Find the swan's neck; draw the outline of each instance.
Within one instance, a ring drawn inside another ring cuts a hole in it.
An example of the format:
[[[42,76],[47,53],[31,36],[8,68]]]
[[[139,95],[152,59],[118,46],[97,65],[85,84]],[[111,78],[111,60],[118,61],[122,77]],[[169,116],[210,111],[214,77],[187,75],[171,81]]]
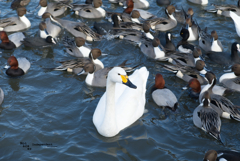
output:
[[[23,16],[19,17],[21,21],[25,24],[27,28],[31,26],[31,24],[27,17],[26,18],[24,14]]]
[[[45,12],[47,8],[48,7],[41,7],[39,11],[38,12],[38,16],[42,16]]]
[[[221,76],[219,80],[220,84],[224,79],[233,79],[237,77],[234,73],[235,72],[230,72],[232,73],[227,73]]]

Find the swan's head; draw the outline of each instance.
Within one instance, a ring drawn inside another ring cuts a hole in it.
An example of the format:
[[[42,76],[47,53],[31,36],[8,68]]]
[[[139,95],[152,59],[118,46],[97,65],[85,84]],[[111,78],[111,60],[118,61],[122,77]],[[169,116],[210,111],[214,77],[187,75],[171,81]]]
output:
[[[133,84],[132,83],[129,79],[124,69],[120,67],[114,67],[113,69],[109,71],[108,75],[107,80],[109,80],[116,83],[120,83],[128,86],[128,87],[136,89],[138,87]]]

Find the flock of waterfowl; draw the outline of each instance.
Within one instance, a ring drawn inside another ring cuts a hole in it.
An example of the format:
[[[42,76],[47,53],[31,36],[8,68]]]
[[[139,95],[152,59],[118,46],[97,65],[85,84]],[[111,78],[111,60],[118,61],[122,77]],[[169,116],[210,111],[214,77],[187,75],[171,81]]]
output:
[[[125,10],[121,13],[109,12],[100,7],[102,6],[102,0],[86,0],[86,4],[74,3],[63,0],[58,0],[51,2],[47,2],[47,0],[40,0],[39,4],[41,7],[38,12],[38,16],[42,17],[43,21],[39,23],[39,37],[27,37],[20,31],[30,29],[31,23],[25,15],[27,11],[25,7],[31,0],[16,0],[12,2],[11,8],[17,11],[18,17],[11,17],[0,20],[0,35],[1,41],[0,48],[6,50],[11,50],[18,47],[22,44],[30,48],[47,47],[58,44],[55,38],[58,37],[62,29],[64,29],[73,35],[74,39],[66,37],[62,40],[67,52],[71,55],[78,58],[60,62],[61,66],[53,68],[53,70],[65,70],[80,75],[82,74],[87,75],[85,81],[87,85],[97,87],[106,87],[106,91],[100,99],[93,115],[93,123],[100,134],[106,137],[113,137],[140,118],[143,114],[146,101],[146,85],[149,73],[146,67],[142,67],[138,70],[139,65],[132,67],[126,67],[126,61],[115,67],[104,68],[103,63],[97,58],[103,54],[100,49],[96,48],[92,49],[85,45],[85,41],[100,41],[106,37],[103,35],[110,35],[116,38],[131,42],[140,48],[143,54],[150,58],[155,59],[157,63],[162,61],[167,63],[158,63],[164,68],[175,73],[177,77],[187,82],[191,97],[198,98],[200,105],[193,111],[193,122],[196,126],[212,136],[222,142],[220,135],[221,121],[220,117],[240,121],[240,113],[238,109],[240,106],[235,105],[223,95],[230,92],[240,91],[240,60],[238,54],[240,47],[239,43],[233,42],[230,53],[223,52],[223,47],[218,38],[217,31],[212,31],[210,35],[206,29],[202,29],[194,19],[194,12],[191,7],[187,11],[176,9],[169,0],[157,0],[157,4],[166,6],[165,12],[168,18],[158,17],[144,10],[149,7],[149,3],[145,0],[109,0],[109,2],[124,6]],[[173,92],[166,88],[164,79],[161,74],[157,74],[155,78],[155,84],[151,91],[153,100],[158,106],[168,107],[174,111],[178,108],[178,101]],[[240,36],[240,1],[238,1],[237,6],[231,5],[212,5],[212,8],[206,11],[233,18],[237,34]],[[11,56],[8,60],[8,64],[6,74],[12,77],[20,76],[26,74],[30,67],[30,63],[25,57],[18,58]],[[201,58],[202,53],[201,49],[205,51],[207,56],[213,63],[217,63],[225,65],[232,65],[232,72],[222,75],[219,80],[225,87],[215,85],[217,81],[214,71],[207,71],[205,62]],[[219,151],[209,150],[203,159],[207,161],[224,160],[240,160],[240,154],[232,151]],[[77,15],[85,19],[106,18],[109,22],[97,22],[91,27],[82,22],[56,18],[64,13],[69,8]],[[175,46],[172,42],[172,33],[166,32],[164,38],[160,37],[161,41],[150,33],[154,30],[164,32],[176,27],[178,22],[183,24],[180,30],[180,35],[183,39]],[[190,2],[201,5],[208,4],[208,0],[189,0]],[[189,43],[191,41],[199,41],[199,47],[193,45]],[[1,89],[0,94],[1,104],[3,101],[4,95]],[[126,72],[134,72],[128,77]],[[6,33],[13,33],[9,35]]]

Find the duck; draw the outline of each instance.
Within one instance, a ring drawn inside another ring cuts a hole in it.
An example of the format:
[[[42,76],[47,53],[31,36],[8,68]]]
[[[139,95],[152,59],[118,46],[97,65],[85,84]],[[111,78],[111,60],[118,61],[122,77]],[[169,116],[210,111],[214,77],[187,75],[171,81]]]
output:
[[[192,98],[196,98],[198,99],[201,92],[201,88],[202,89],[207,85],[201,85],[197,79],[195,78],[194,78],[190,80],[188,84],[189,94]],[[213,94],[224,96],[224,95],[229,94],[234,92],[234,90],[229,89],[231,88],[226,88],[221,86],[215,85],[212,89]]]
[[[164,64],[158,64],[161,66],[165,69],[172,72],[176,74],[177,77],[183,80],[188,83],[191,79],[196,78],[200,83],[201,84],[206,84],[208,83],[204,75],[208,72],[204,69],[205,65],[204,61],[200,60],[197,60],[195,67],[186,66],[181,64],[181,63],[176,62],[176,64],[168,65]]]
[[[77,59],[73,59],[65,61],[61,61],[58,63],[62,63],[60,64],[62,65],[52,69],[55,70],[67,70],[69,72],[74,72],[75,74],[79,74],[83,69],[83,67],[87,64],[92,63],[90,62],[94,63],[94,64],[93,68],[95,72],[104,68],[104,64],[98,59],[102,54],[101,50],[97,48],[94,48],[88,53],[88,57],[78,57]],[[87,74],[87,72],[84,73],[85,74]],[[90,64],[89,66],[91,66]]]
[[[238,121],[240,121],[240,111],[238,110],[239,106],[234,105],[231,101],[223,96],[219,95],[213,93],[212,90],[216,83],[216,77],[214,73],[210,72],[207,72],[205,76],[208,81],[208,84],[202,89],[200,94],[199,97],[199,101],[200,103],[203,99],[204,92],[208,91],[209,94],[211,99],[211,105],[219,114],[222,118],[230,119]]]
[[[201,129],[212,136],[213,137],[218,140],[222,143],[220,134],[221,124],[221,120],[219,114],[211,107],[210,100],[211,102],[210,94],[206,91],[203,96],[201,103],[198,107],[196,107],[193,113],[193,122],[195,126]]]
[[[166,32],[165,37],[165,44],[163,44],[164,47],[166,51],[176,51],[176,48],[173,42],[172,41],[172,36],[171,32]]]
[[[83,4],[85,5],[77,4],[72,4],[72,8],[71,8],[75,13],[75,14],[79,16],[87,19],[91,19],[104,18],[106,16],[106,12],[102,7],[101,9],[102,4],[102,0],[93,0],[93,4]]]
[[[199,45],[203,50],[207,52],[211,51],[216,52],[222,52],[223,50],[223,46],[221,42],[218,38],[218,35],[216,31],[214,29],[211,33],[211,34],[210,36],[207,32],[207,28],[204,29],[206,30],[200,30],[199,36],[200,34],[199,41]]]
[[[57,44],[55,39],[51,36],[48,36],[44,39],[40,37],[27,37],[22,40],[24,41],[21,41],[25,46],[33,48],[48,47],[49,47],[53,45]]]
[[[0,22],[0,31],[11,32],[16,32],[22,30],[24,30],[30,27],[31,25],[31,24],[27,17],[25,17],[26,11],[27,11],[25,7],[19,7],[17,10],[18,17],[12,17],[4,19],[1,19]]]
[[[50,13],[49,12],[45,12],[42,16],[43,20],[44,18],[44,23],[47,25],[42,27],[46,27],[45,29],[47,32],[48,33],[47,36],[51,36],[51,37],[55,38],[59,35],[61,31],[61,27],[60,27],[57,25],[51,22],[52,17]],[[42,38],[44,38],[43,36]]]
[[[208,0],[187,0],[190,2],[195,4],[206,5],[208,4]]]
[[[232,5],[219,5],[213,4],[211,5],[213,8],[207,10],[207,12],[210,12],[215,13],[219,15],[225,16],[226,17],[230,17],[230,11],[231,11],[238,15],[239,17],[240,15],[240,0],[238,0],[237,5],[238,6]]]
[[[165,81],[163,77],[159,72],[155,77],[155,84],[153,88],[152,89],[152,97],[154,101],[157,105],[165,108],[166,107],[170,108],[173,112],[174,111],[177,109],[178,105],[178,101],[175,95],[172,91],[165,87]]]
[[[156,3],[161,6],[162,5],[170,5],[171,4],[171,0],[156,0]]]
[[[145,66],[137,70],[131,75],[128,77],[126,73],[122,68],[118,67],[114,67],[108,74],[107,79],[107,84],[106,91],[100,99],[96,108],[93,115],[93,123],[97,130],[99,134],[105,137],[112,137],[118,134],[122,130],[134,123],[136,121],[143,115],[145,107],[146,99],[145,92],[146,94],[146,85],[149,73],[149,72]]]
[[[14,11],[15,10],[20,7],[24,7],[28,5],[31,0],[14,0],[13,2],[12,0],[11,7]]]
[[[240,153],[238,151],[222,150],[211,150],[207,151],[204,157],[204,161],[223,161],[221,160],[226,161],[239,161],[240,159]]]
[[[111,12],[107,12],[107,17],[109,18],[107,18],[109,22],[112,22],[112,16],[113,14],[117,14],[118,16],[119,21],[122,22],[131,22],[139,24],[141,24],[140,19],[139,21],[140,15],[139,11],[135,10],[131,10],[133,11],[131,13],[127,13],[123,12],[124,13]]]
[[[113,14],[112,17],[112,23],[108,22],[104,23],[99,23],[95,22],[93,26],[97,33],[101,35],[105,35],[114,28],[118,28],[131,29],[141,30],[143,29],[142,24],[135,23],[131,22],[120,22],[118,18],[118,15],[117,14]]]
[[[178,42],[177,48],[180,52],[185,53],[192,53],[194,49],[194,45],[188,43],[187,41],[189,37],[189,31],[187,29],[183,28],[182,28],[180,32],[180,36],[182,37],[182,40]]]
[[[237,33],[240,38],[240,16],[239,16],[235,13],[231,11],[230,12],[230,16],[234,22],[236,30]]]
[[[43,15],[47,15],[44,17],[49,18],[49,21],[52,21],[58,24],[65,29],[75,37],[81,37],[88,41],[99,41],[101,38],[101,36],[92,30],[89,26],[82,22],[76,22],[53,17],[50,13],[46,13]],[[59,27],[61,29],[58,25],[55,26]]]
[[[232,90],[240,92],[239,75],[240,77],[240,66],[239,64],[235,64],[231,67],[231,71],[233,72],[224,74],[219,78],[219,82],[221,83],[228,88],[232,89]]]
[[[154,18],[147,20],[146,21],[150,23],[152,29],[154,30],[163,31],[167,31],[177,26],[177,21],[174,17],[173,14],[175,10],[175,7],[173,5],[169,5],[165,10],[166,14],[167,14],[168,18],[158,18],[160,17]]]
[[[235,63],[240,63],[240,59],[238,55],[238,52],[240,52],[240,46],[238,42],[234,42],[233,44],[232,42],[231,50],[231,54],[230,54],[227,52],[207,52],[207,55],[211,61],[217,64],[227,65]]]
[[[23,33],[21,32],[14,33],[8,36],[6,32],[4,31],[0,31],[0,37],[1,41],[0,48],[4,49],[5,50],[10,50],[14,49],[18,47],[22,44],[21,42],[25,37]]]
[[[72,56],[79,57],[89,57],[89,53],[91,52],[91,48],[87,47],[85,44],[85,39],[81,37],[76,37],[73,39],[68,38],[70,37],[65,37],[63,40],[63,44],[66,48],[67,53]]]
[[[198,40],[199,36],[199,28],[197,24],[189,18],[186,18],[186,22],[185,26],[186,24],[186,28],[189,32],[189,39],[188,37],[187,41],[194,41]]]
[[[41,7],[39,11],[38,12],[38,16],[40,17],[46,12],[47,12],[54,16],[55,17],[62,15],[67,9],[69,7],[70,9],[71,5],[69,3],[71,2],[69,1],[62,1],[47,3],[47,0],[40,0],[39,3],[39,4]]]
[[[186,18],[190,18],[192,23],[194,22],[193,20],[193,16],[194,12],[192,8],[189,8],[187,12],[186,14],[186,12],[183,8],[181,9],[175,9],[174,16],[176,18],[177,22],[182,23],[180,24],[185,24],[186,20]]]
[[[7,67],[6,74],[9,76],[14,77],[21,76],[27,73],[27,72],[30,68],[31,64],[30,63],[26,58],[22,57],[17,58],[14,56],[10,56],[7,61],[9,65],[9,67]]]

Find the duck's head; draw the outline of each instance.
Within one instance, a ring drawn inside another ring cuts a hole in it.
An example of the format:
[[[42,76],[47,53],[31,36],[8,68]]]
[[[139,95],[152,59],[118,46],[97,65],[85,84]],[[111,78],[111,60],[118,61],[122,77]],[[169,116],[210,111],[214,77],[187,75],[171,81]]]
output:
[[[232,69],[232,73],[233,71],[236,76],[240,76],[240,64],[234,64],[231,69]]]
[[[144,22],[142,26],[143,27],[143,31],[146,33],[148,33],[150,30],[151,26],[149,22]]]
[[[94,8],[98,8],[102,6],[102,0],[93,0],[93,4]]]
[[[131,17],[133,18],[137,18],[137,20],[140,16],[140,15],[139,11],[135,10],[134,9],[131,13]]]
[[[193,53],[194,58],[197,58],[201,56],[202,54],[202,52],[200,48],[196,47],[195,46]]]
[[[127,0],[126,3],[127,8],[124,10],[124,13],[126,13],[130,14],[133,10],[134,5],[133,2],[134,4],[133,0]]]
[[[176,9],[173,5],[171,5],[167,6],[167,8],[165,10],[165,11],[168,16],[173,14],[174,13]]]
[[[43,7],[47,7],[47,0],[40,0],[39,3],[40,6]]]
[[[187,40],[189,37],[189,31],[187,29],[183,28],[182,29],[180,32],[180,36],[182,37],[182,40]]]
[[[128,87],[136,89],[138,87],[133,84],[132,83],[129,79],[124,69],[120,67],[114,67],[113,69],[109,71],[107,79],[107,81],[115,82],[116,83],[120,83],[128,86]]]
[[[89,55],[90,60],[91,59],[95,59],[94,60],[101,56],[101,54],[102,54],[100,49],[96,48],[92,49]]]
[[[209,73],[208,71],[205,75],[206,80],[207,79],[209,84],[215,84],[216,82],[216,77],[214,73],[209,71]]]
[[[217,152],[214,150],[210,150],[208,151],[207,151],[204,157],[204,160],[202,161],[216,161],[217,159]]]
[[[192,8],[189,8],[187,14],[191,16],[193,16],[194,12]]]
[[[3,44],[4,43],[9,43],[9,39],[8,36],[5,31],[1,31],[0,34],[0,38]]]
[[[231,48],[232,52],[235,51],[236,51],[240,52],[240,47],[239,43],[235,42],[233,43]]]
[[[50,14],[52,13],[46,12],[42,15],[43,20],[44,19],[51,18],[55,18]]]
[[[166,32],[165,37],[166,41],[171,41],[172,40],[172,36],[171,32]]]
[[[165,81],[162,75],[158,73],[157,75],[156,73],[155,80],[155,88],[158,89],[163,89],[165,86]]]
[[[85,39],[81,37],[75,37],[75,43],[77,47],[81,47],[81,46],[85,45]]]
[[[215,41],[216,39],[217,41],[218,37],[217,32],[214,30],[211,32],[211,35]]]
[[[8,58],[8,61],[7,61],[10,67],[10,69],[18,69],[18,62],[15,56],[12,56]]]
[[[205,66],[205,62],[201,60],[198,60],[196,63],[195,67],[198,71],[202,71],[203,70]]]
[[[56,44],[56,40],[51,36],[47,36],[46,40],[45,38],[46,42],[51,43],[52,43]]]
[[[39,29],[43,31],[43,29],[44,31],[47,27],[45,22],[40,22],[39,27]]]
[[[202,99],[203,108],[204,107],[209,107],[210,105],[211,99],[210,98],[210,94],[207,90],[206,92],[204,92]]]
[[[191,79],[188,83],[188,85],[189,89],[196,93],[200,93],[201,91],[201,86],[199,81],[195,78]]]
[[[96,69],[95,65],[92,63],[88,63],[86,64],[85,64],[81,72],[80,72],[76,75],[80,75],[86,72],[91,74],[94,73],[95,69]]]
[[[154,38],[152,41],[153,48],[154,47],[158,47],[160,44],[160,40],[158,38]]]
[[[25,15],[27,11],[25,7],[20,7],[17,9],[17,13],[19,17],[21,17]]]

